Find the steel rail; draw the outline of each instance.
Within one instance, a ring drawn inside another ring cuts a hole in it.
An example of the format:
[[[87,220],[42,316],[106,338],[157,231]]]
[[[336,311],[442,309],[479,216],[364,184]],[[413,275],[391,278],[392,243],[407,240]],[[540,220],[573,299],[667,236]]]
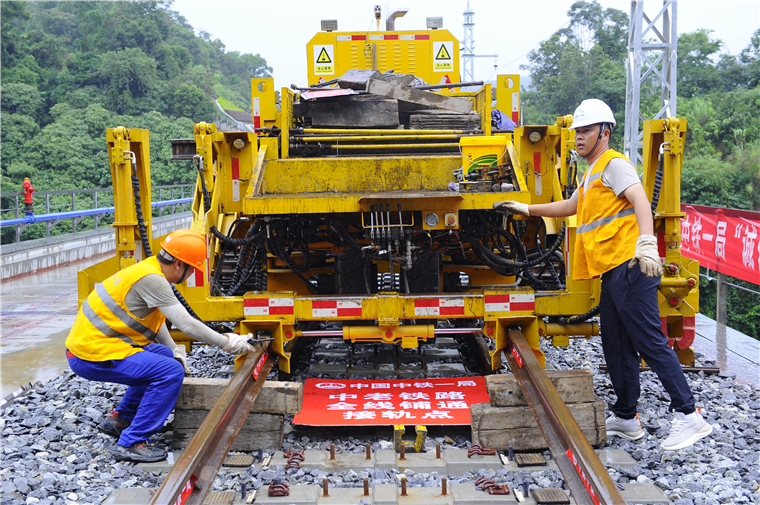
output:
[[[229,450],[247,418],[251,408],[272,368],[276,354],[266,354],[263,348],[248,354],[231,380],[195,434],[150,501],[150,505],[168,505],[178,503],[189,505],[201,505]],[[258,377],[254,380],[253,373],[260,365],[262,359],[263,365],[258,372]],[[186,496],[185,502],[177,500],[181,496]]]
[[[519,329],[510,329],[508,334],[512,344],[505,352],[508,362],[531,409],[553,457],[565,480],[577,505],[615,505],[625,503],[616,485],[611,478],[561,398]]]

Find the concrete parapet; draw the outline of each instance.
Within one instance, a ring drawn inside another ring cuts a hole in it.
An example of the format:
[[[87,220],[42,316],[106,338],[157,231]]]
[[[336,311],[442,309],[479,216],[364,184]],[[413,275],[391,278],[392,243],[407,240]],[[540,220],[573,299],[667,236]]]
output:
[[[115,231],[111,228],[101,228],[101,229],[27,241],[13,244],[3,245],[0,257],[0,279],[5,280],[63,266],[67,264],[115,251]],[[157,237],[168,233],[178,228],[189,227],[191,220],[191,213],[177,214],[153,219],[153,236]]]

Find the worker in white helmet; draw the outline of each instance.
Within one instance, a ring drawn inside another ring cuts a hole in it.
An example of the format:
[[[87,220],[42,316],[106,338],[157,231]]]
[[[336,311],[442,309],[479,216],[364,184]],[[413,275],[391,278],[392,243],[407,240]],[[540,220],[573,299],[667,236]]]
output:
[[[695,401],[677,358],[661,328],[657,295],[662,268],[653,226],[651,206],[634,166],[625,156],[609,148],[609,139],[616,122],[610,107],[599,99],[586,99],[575,110],[572,126],[577,151],[590,165],[571,199],[544,204],[529,205],[513,201],[497,202],[493,207],[507,212],[529,216],[561,217],[578,215],[574,256],[573,279],[580,280],[601,277],[602,284],[600,304],[601,334],[604,353],[617,401],[611,408],[612,414],[606,421],[607,434],[636,441],[645,436],[637,415],[637,404],[640,394],[639,369],[641,356],[657,375],[671,398],[670,409],[677,413],[669,434],[662,444],[663,449],[675,450],[690,446],[713,431],[695,408]]]

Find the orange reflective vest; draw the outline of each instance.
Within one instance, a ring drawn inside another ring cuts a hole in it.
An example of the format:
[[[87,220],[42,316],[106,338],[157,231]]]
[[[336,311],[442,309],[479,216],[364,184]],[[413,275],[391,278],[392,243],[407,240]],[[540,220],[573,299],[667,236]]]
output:
[[[607,149],[583,178],[579,187],[577,213],[578,223],[574,253],[573,279],[582,280],[595,278],[624,262],[633,258],[639,230],[633,206],[625,196],[617,197],[612,190],[603,185],[601,179],[604,169],[612,158],[628,158],[613,150]]]
[[[125,303],[125,298],[131,288],[137,281],[150,274],[158,274],[164,277],[156,257],[151,257],[143,261],[118,272],[96,286],[83,303],[65,343],[67,349],[77,357],[89,361],[104,361],[116,359],[122,359],[141,351],[143,347],[154,341],[161,326],[165,321],[165,316],[156,308],[146,318],[138,318],[129,311]]]

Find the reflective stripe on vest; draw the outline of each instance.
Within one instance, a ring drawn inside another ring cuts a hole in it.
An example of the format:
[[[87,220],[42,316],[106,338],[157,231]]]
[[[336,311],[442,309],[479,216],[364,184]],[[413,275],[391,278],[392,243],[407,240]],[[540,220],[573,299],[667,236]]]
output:
[[[101,300],[106,306],[120,321],[133,330],[143,335],[149,340],[155,340],[157,334],[138,321],[120,306],[118,304],[105,289],[101,283],[95,289]],[[126,342],[130,343],[131,339],[127,338]],[[91,324],[94,321],[90,320]],[[110,330],[114,332],[115,330]]]
[[[582,280],[595,278],[633,257],[637,238],[639,234],[634,206],[623,196],[619,197],[601,182],[603,171],[612,159],[619,158],[627,159],[621,154],[607,149],[585,175],[578,193],[578,207],[577,218],[580,225],[576,228],[573,270],[573,279]]]
[[[133,347],[141,347],[134,342],[131,338],[118,332],[109,326],[101,317],[96,314],[90,306],[87,299],[82,306],[82,312],[88,321],[97,329],[106,336],[120,339]]]
[[[635,209],[632,207],[623,210],[619,212],[614,215],[605,217],[592,222],[588,224],[583,225],[577,228],[576,233],[577,234],[585,233],[595,229],[600,226],[605,225],[610,223],[614,220],[620,218],[635,214]]]

